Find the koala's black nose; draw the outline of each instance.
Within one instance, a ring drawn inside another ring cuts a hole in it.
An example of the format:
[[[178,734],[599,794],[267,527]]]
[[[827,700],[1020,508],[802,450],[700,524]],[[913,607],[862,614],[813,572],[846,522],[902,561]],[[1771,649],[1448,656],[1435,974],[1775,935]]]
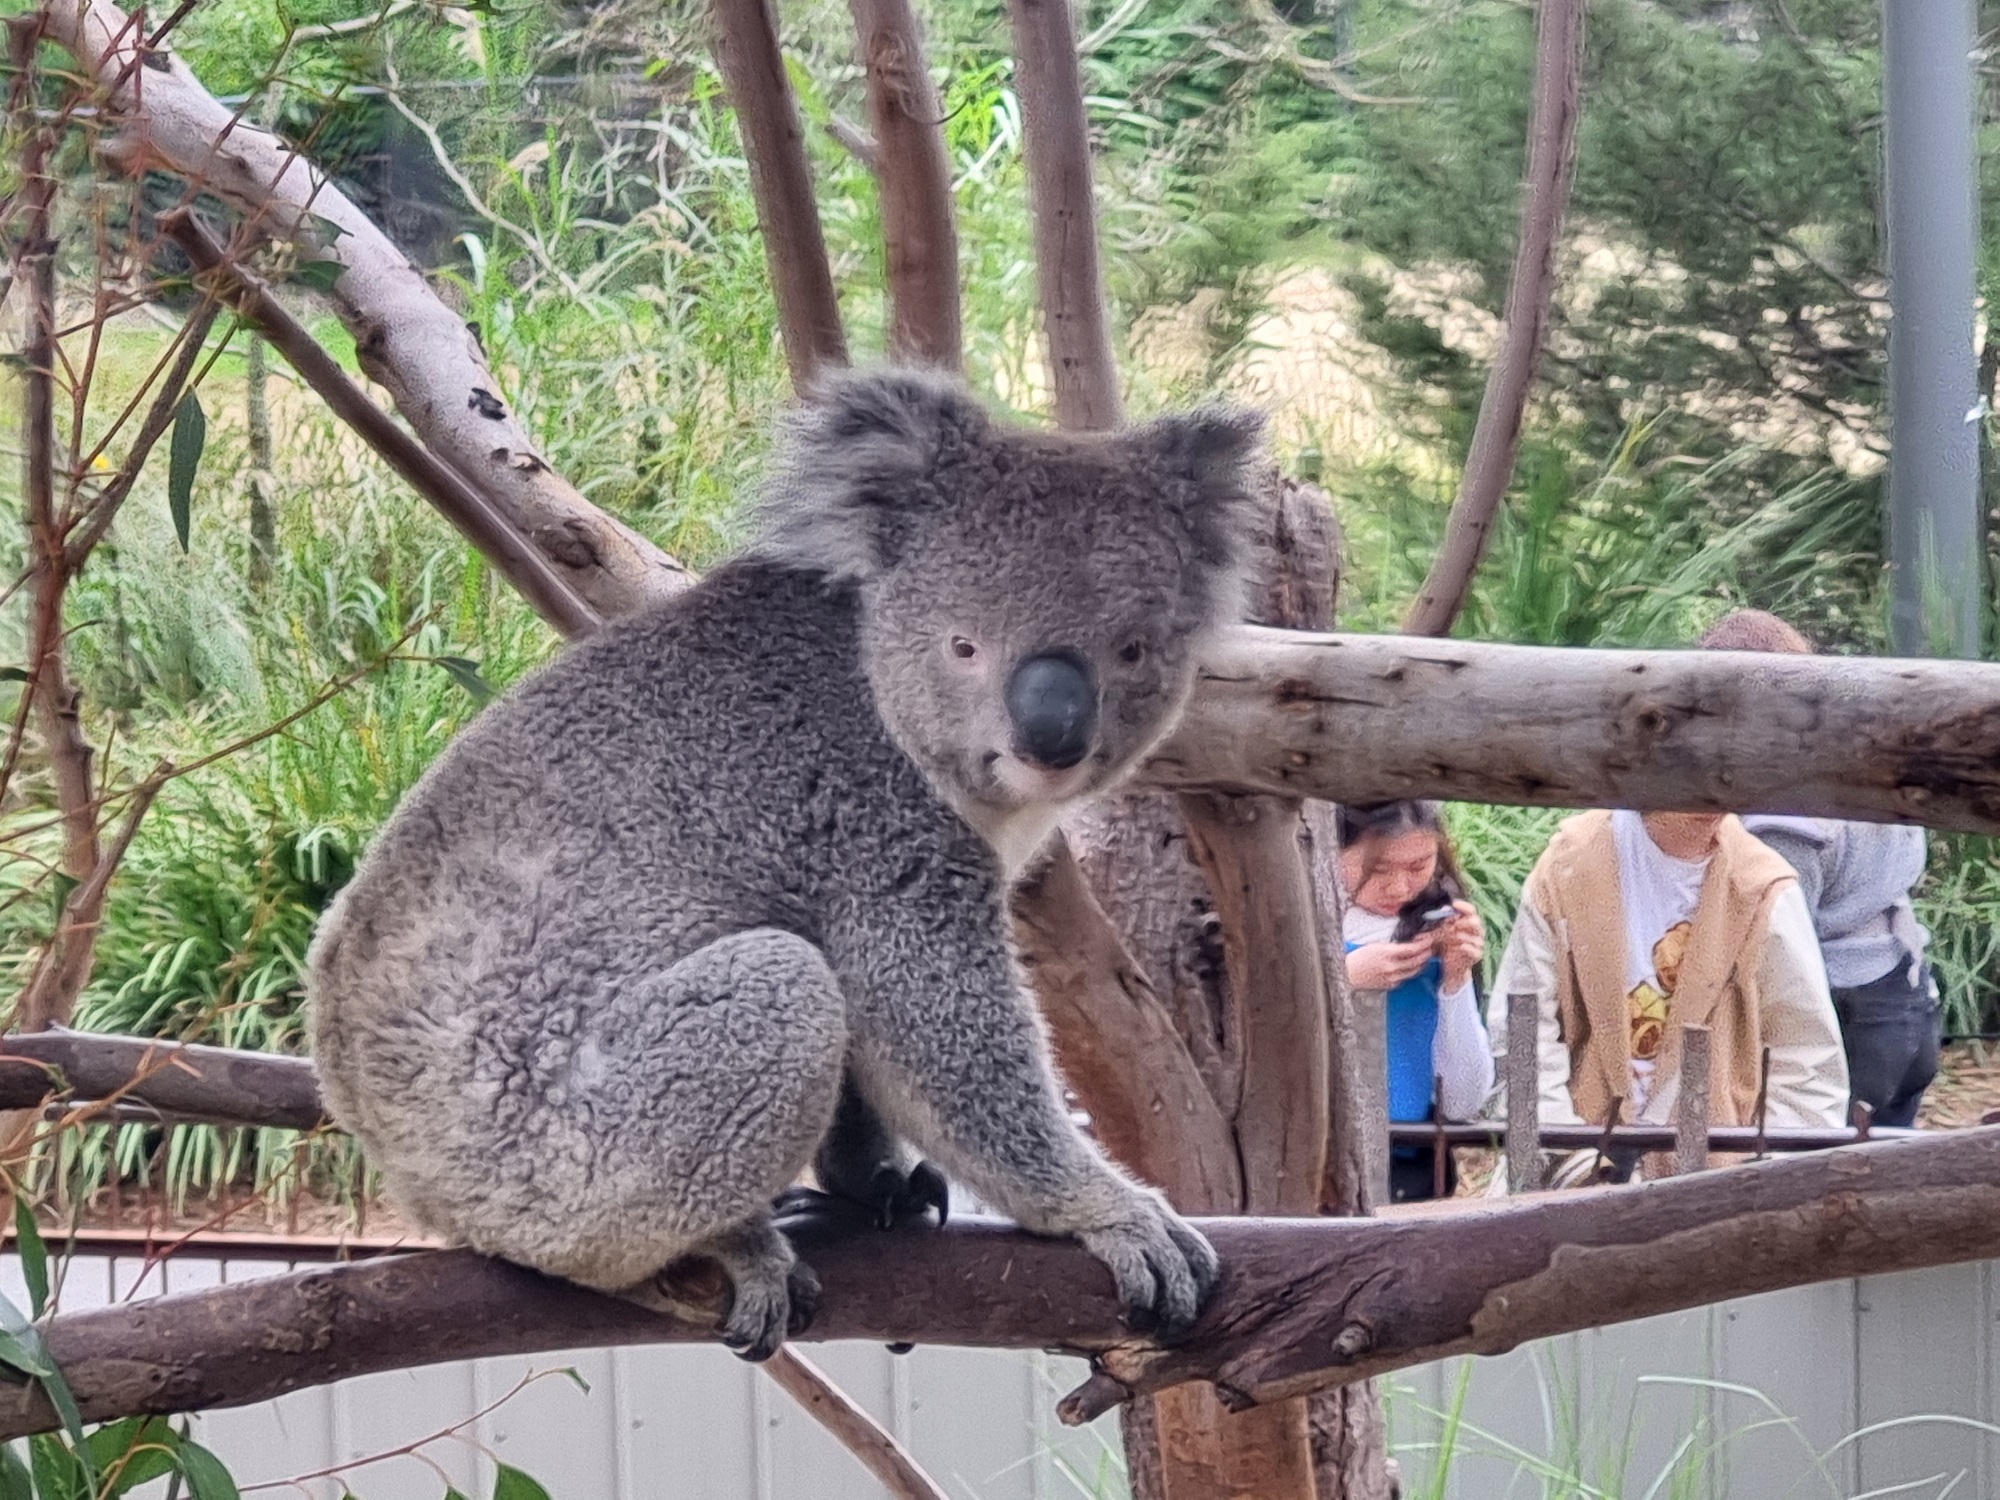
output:
[[[1017,736],[1017,747],[1024,756],[1053,769],[1067,769],[1081,762],[1089,750],[1097,716],[1096,693],[1088,669],[1069,653],[1049,652],[1027,658],[1015,669],[1006,691],[1006,705]]]

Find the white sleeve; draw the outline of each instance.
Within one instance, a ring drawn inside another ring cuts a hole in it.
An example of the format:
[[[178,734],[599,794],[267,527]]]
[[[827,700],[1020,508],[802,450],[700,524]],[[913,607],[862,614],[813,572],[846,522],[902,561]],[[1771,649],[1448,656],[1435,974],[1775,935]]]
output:
[[[1842,1039],[1815,931],[1802,893],[1795,886],[1786,888],[1773,904],[1768,935],[1758,971],[1762,1032],[1772,1054],[1766,1119],[1773,1126],[1838,1127],[1847,1123],[1849,1081]]]
[[[1561,1036],[1557,1007],[1555,942],[1547,920],[1531,902],[1522,901],[1488,1001],[1487,1027],[1493,1057],[1504,1059],[1511,1041],[1507,1034],[1507,996],[1515,992],[1534,993],[1538,1000],[1538,1030],[1539,1124],[1583,1124],[1570,1092],[1571,1062],[1568,1046]],[[1495,1113],[1505,1117],[1504,1088],[1496,1099]]]
[[[1493,1054],[1479,1014],[1475,990],[1469,978],[1455,990],[1439,997],[1438,1023],[1433,1045],[1433,1071],[1442,1082],[1437,1107],[1443,1119],[1458,1121],[1475,1119],[1493,1087],[1495,1074]]]

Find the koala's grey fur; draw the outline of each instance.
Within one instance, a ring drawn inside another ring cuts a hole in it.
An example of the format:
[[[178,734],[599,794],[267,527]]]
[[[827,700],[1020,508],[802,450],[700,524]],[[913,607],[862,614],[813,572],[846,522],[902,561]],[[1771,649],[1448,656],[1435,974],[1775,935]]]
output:
[[[315,1055],[331,1114],[361,1140],[394,1203],[426,1231],[593,1287],[661,1305],[656,1273],[684,1254],[718,1260],[735,1287],[724,1342],[760,1358],[809,1317],[817,1287],[774,1224],[769,1203],[812,1164],[824,1189],[884,1210],[933,1197],[905,1141],[1032,1231],[1073,1234],[1109,1267],[1136,1322],[1176,1331],[1192,1321],[1217,1271],[1212,1249],[1155,1196],[1110,1167],[1070,1121],[1008,947],[1004,900],[1011,873],[1043,843],[1063,805],[1113,783],[1173,727],[1206,635],[1239,616],[1252,505],[1243,476],[1259,423],[1214,410],[1097,438],[1004,428],[942,377],[893,371],[841,378],[792,425],[761,542],[683,596],[581,642],[477,717],[406,798],[322,923],[308,959]],[[1099,713],[1087,759],[1063,772],[1018,756],[1001,690],[1015,662],[1053,647],[1071,652],[1093,675]]]

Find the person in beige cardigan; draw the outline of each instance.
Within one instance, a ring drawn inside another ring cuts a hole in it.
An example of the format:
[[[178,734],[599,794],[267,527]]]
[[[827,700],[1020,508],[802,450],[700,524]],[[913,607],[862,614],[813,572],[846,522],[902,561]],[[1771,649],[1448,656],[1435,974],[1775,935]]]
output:
[[[1604,1123],[1616,1098],[1624,1121],[1671,1122],[1678,1096],[1681,1027],[1692,1021],[1711,1028],[1711,1124],[1753,1124],[1763,1048],[1772,1050],[1765,1123],[1774,1126],[1837,1126],[1846,1122],[1849,1084],[1839,1029],[1811,916],[1789,865],[1727,815],[1595,811],[1566,820],[1530,874],[1489,1002],[1488,1028],[1497,1057],[1507,1052],[1506,995],[1524,991],[1537,996],[1540,1114],[1543,1123]]]

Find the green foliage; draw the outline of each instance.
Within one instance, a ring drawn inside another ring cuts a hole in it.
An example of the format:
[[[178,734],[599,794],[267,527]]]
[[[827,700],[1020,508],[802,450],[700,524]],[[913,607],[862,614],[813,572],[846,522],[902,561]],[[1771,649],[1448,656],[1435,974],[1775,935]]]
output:
[[[1568,285],[1517,469],[1461,631],[1486,638],[1565,644],[1679,644],[1736,603],[1778,609],[1831,649],[1881,649],[1879,485],[1865,457],[1880,428],[1875,0],[1798,0],[1752,36],[1698,0],[1594,3]],[[499,390],[551,464],[600,505],[699,567],[734,543],[788,379],[742,147],[704,41],[705,4],[526,0],[452,10],[355,0],[203,0],[174,38],[209,86],[265,110],[398,231],[414,195],[434,277],[489,352]],[[71,659],[117,787],[164,757],[183,764],[239,748],[166,785],[117,879],[78,1025],[289,1051],[302,1047],[300,964],[313,923],[400,795],[485,699],[549,653],[549,633],[303,392],[277,376],[279,546],[268,582],[251,586],[241,360],[222,356],[72,598]],[[1314,453],[1348,533],[1345,625],[1392,629],[1435,552],[1489,357],[1465,328],[1498,311],[1515,232],[1534,17],[1512,0],[1360,0],[1326,16],[1297,3],[1282,47],[1248,15],[1195,0],[1095,0],[1081,16],[1113,315],[1122,324],[1199,307],[1199,351],[1190,369],[1129,368],[1134,409],[1232,383],[1286,272],[1325,266],[1353,299],[1352,333],[1386,437],[1377,451]],[[925,10],[958,206],[968,366],[986,394],[1025,412],[1044,403],[1019,106],[998,0],[954,0]],[[824,127],[866,117],[846,6],[814,0],[785,10],[788,48],[845,319],[858,357],[880,350],[886,323],[879,209],[872,175]],[[76,1198],[119,1176],[161,1183],[174,1201],[229,1185],[345,1197],[360,1186],[351,1150],[276,1133],[130,1126],[66,1133],[42,1169]],[[1923,902],[1956,1026],[2000,1009],[2000,859],[1989,840],[1937,839]],[[14,982],[52,926],[64,891],[42,786],[0,808],[0,835],[26,857],[0,860],[0,980]],[[1498,943],[1556,812],[1460,807],[1452,820],[1469,883]],[[105,338],[85,426],[98,431],[163,346],[156,330],[125,321]],[[1354,104],[1309,79],[1310,65],[1335,64],[1358,91],[1422,104]],[[334,263],[310,257],[287,271],[287,296],[328,290]],[[0,611],[0,663],[21,661],[19,610]],[[313,331],[352,370],[352,338],[324,317]],[[0,526],[0,565],[19,566],[18,526]],[[0,665],[0,712],[11,710],[20,668]],[[371,92],[393,83],[419,127]],[[315,36],[310,29],[373,15],[379,23]],[[354,678],[272,737],[259,733]]]

